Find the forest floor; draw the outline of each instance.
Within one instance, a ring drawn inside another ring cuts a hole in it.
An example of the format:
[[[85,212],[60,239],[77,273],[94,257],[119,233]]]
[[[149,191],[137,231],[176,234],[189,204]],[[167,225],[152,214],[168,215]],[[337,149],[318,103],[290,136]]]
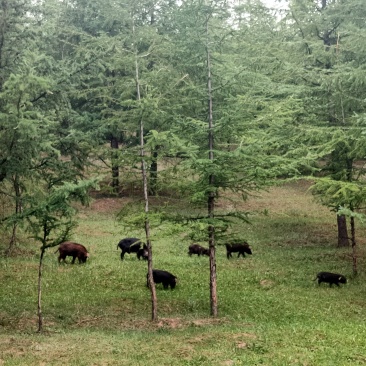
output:
[[[187,249],[190,242],[185,225],[167,223],[152,225],[154,267],[175,273],[179,281],[175,290],[164,290],[157,284],[159,320],[151,323],[150,293],[146,287],[146,262],[137,260],[135,255],[127,255],[123,262],[116,244],[121,238],[129,236],[143,237],[143,230],[128,229],[128,218],[116,219],[117,213],[135,201],[131,198],[97,198],[79,213],[79,226],[72,240],[86,245],[92,256],[85,265],[58,264],[54,248],[48,251],[44,260],[42,303],[45,332],[37,334],[37,279],[40,245],[24,241],[10,258],[0,257],[0,365],[223,365],[315,365],[366,365],[366,325],[364,321],[366,308],[365,263],[366,227],[357,221],[358,266],[360,275],[353,277],[351,248],[337,248],[336,214],[315,202],[309,190],[310,182],[298,181],[275,187],[251,197],[245,202],[238,202],[232,194],[218,202],[218,210],[238,209],[248,211],[250,223],[236,223],[230,230],[250,243],[253,253],[243,258],[226,259],[225,247],[219,242],[217,247],[218,318],[210,318],[208,257],[187,256]],[[347,276],[349,282],[339,288],[313,282],[318,271],[333,271]],[[162,197],[151,200],[151,207],[159,205],[172,210],[190,210],[187,206],[179,208],[175,198]]]

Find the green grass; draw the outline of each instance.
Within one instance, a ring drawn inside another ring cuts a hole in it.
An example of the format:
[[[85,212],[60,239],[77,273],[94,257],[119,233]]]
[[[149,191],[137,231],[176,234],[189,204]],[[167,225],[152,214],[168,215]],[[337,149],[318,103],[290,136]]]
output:
[[[90,261],[84,265],[58,265],[54,248],[48,251],[44,259],[43,296],[44,334],[37,334],[36,300],[37,296],[38,245],[22,244],[21,255],[0,259],[0,365],[252,365],[366,365],[366,328],[365,319],[366,294],[363,244],[364,228],[358,226],[359,248],[359,277],[351,278],[352,266],[349,248],[335,249],[336,239],[335,216],[313,202],[301,183],[278,187],[244,204],[253,212],[252,225],[239,225],[233,229],[252,245],[253,255],[245,258],[226,260],[224,246],[217,246],[217,258],[219,319],[210,318],[208,257],[187,256],[188,241],[184,237],[184,233],[171,235],[172,230],[168,225],[154,232],[157,236],[153,243],[154,267],[170,271],[180,278],[176,290],[163,290],[160,284],[157,288],[159,321],[155,324],[150,321],[150,293],[146,287],[146,262],[138,261],[135,255],[126,255],[124,262],[119,259],[120,251],[116,249],[118,241],[124,236],[142,236],[141,232],[123,232],[121,224],[114,219],[114,211],[124,200],[100,200],[80,214],[80,227],[73,239],[87,246],[91,254]],[[344,273],[349,279],[348,284],[339,288],[330,288],[324,284],[320,286],[313,280],[318,272],[324,270]]]

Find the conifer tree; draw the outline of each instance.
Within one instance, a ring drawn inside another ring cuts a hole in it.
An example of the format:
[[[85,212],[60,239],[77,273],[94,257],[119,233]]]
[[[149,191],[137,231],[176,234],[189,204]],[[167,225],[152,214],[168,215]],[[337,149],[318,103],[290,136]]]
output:
[[[344,194],[337,194],[338,200],[334,200],[334,194],[338,187],[363,185],[360,179],[362,173],[355,162],[364,156],[362,132],[363,128],[360,117],[366,112],[366,105],[358,96],[365,93],[363,65],[361,60],[365,54],[363,47],[358,46],[356,39],[365,34],[365,25],[357,19],[366,16],[364,4],[357,0],[342,2],[330,0],[316,1],[292,0],[291,5],[290,17],[294,20],[298,33],[299,43],[303,48],[303,78],[307,87],[307,112],[318,117],[314,125],[318,128],[319,134],[324,139],[319,151],[325,158],[325,165],[322,169],[322,174],[328,177],[324,180],[316,181],[313,192],[320,196],[320,200],[336,212],[340,206],[356,209],[358,205],[354,203],[352,198]],[[337,213],[338,237],[338,246],[348,245],[349,239],[344,215]],[[353,247],[355,242],[351,237]],[[353,16],[358,13],[358,17]]]

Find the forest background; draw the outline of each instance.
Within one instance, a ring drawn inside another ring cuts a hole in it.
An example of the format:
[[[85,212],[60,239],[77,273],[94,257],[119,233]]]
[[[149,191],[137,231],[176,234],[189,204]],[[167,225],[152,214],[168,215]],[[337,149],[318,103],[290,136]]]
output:
[[[355,220],[363,221],[365,136],[365,6],[362,0],[292,0],[279,10],[266,8],[260,1],[225,2],[221,1],[150,1],[119,2],[97,1],[57,1],[27,2],[15,0],[1,0],[0,16],[0,164],[2,248],[4,255],[14,255],[30,235],[44,247],[53,246],[71,234],[75,226],[75,199],[87,204],[90,192],[119,196],[139,196],[142,191],[140,141],[145,143],[149,196],[169,201],[170,210],[155,210],[150,217],[153,226],[161,222],[185,220],[189,222],[189,237],[193,240],[207,240],[206,228],[214,222],[218,245],[237,220],[247,220],[248,212],[233,205],[215,213],[216,220],[209,221],[201,214],[209,196],[233,199],[232,193],[245,200],[254,193],[284,180],[311,177],[312,191],[319,201],[333,212],[338,231],[338,246],[356,245]],[[136,229],[144,216],[140,199],[136,199],[118,214],[124,223]],[[191,211],[178,216],[171,200],[180,196],[190,204]],[[208,148],[207,135],[214,131],[215,148]],[[353,256],[353,275],[358,274],[355,250]],[[207,125],[211,118],[215,127]],[[144,136],[140,128],[143,119]]]

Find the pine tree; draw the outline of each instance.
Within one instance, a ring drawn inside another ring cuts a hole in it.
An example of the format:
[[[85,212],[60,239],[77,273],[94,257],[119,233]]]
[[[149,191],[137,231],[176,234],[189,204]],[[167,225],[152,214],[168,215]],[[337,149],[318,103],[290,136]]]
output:
[[[329,192],[334,190],[330,185],[339,186],[339,181],[349,184],[363,184],[358,178],[360,174],[356,161],[364,156],[362,137],[362,124],[358,115],[364,114],[366,105],[359,98],[365,91],[364,84],[365,80],[362,59],[365,53],[363,47],[359,47],[357,39],[365,33],[364,24],[358,20],[366,15],[364,5],[358,0],[348,2],[325,0],[321,2],[296,0],[291,2],[291,16],[295,22],[304,52],[304,79],[308,87],[308,104],[307,109],[317,116],[317,125],[323,140],[323,153],[326,163],[322,170],[322,174],[332,179],[317,182],[313,192],[320,196],[320,200],[336,211],[340,206],[357,207],[342,194],[338,195],[339,201],[335,200],[329,196]],[[343,215],[337,215],[338,233],[338,246],[348,245],[347,227]],[[357,18],[353,14],[358,14]]]

